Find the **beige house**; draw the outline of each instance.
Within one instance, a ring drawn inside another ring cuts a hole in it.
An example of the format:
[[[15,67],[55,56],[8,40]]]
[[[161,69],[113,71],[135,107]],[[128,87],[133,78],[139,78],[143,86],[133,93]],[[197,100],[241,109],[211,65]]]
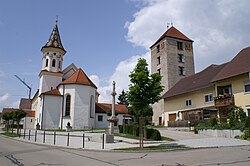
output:
[[[226,116],[228,107],[234,105],[242,107],[248,116],[250,116],[250,51],[250,47],[248,47],[239,52],[230,62],[220,65],[211,65],[202,71],[191,76],[182,79],[163,95],[164,103],[164,126],[175,126],[177,125],[184,126],[188,125],[188,121],[192,122],[212,118],[216,118],[222,121],[226,121]]]

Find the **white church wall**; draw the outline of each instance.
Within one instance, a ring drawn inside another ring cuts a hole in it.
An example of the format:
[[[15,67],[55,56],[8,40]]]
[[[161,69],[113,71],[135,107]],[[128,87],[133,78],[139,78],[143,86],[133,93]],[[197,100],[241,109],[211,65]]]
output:
[[[44,98],[44,102],[43,115],[44,113],[43,119],[43,123],[42,125],[43,129],[58,129],[60,126],[60,122],[62,106],[62,97],[60,96],[49,95],[45,95]]]
[[[108,118],[107,114],[103,113],[96,113],[95,116],[96,123],[94,124],[96,124],[96,128],[108,128],[108,120],[107,122]],[[98,117],[98,116],[102,116],[102,120],[99,118]]]
[[[44,92],[49,91],[56,88],[62,81],[62,77],[58,76],[46,75],[42,75],[40,79],[40,85],[39,90],[40,88],[39,95]]]
[[[23,128],[28,129],[34,129],[35,119],[35,117],[27,117],[23,118],[24,120],[23,124]]]

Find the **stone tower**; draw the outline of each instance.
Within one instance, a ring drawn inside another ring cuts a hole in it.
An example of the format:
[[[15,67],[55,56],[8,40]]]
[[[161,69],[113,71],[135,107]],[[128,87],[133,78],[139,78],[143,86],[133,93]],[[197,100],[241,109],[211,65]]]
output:
[[[58,84],[62,82],[62,77],[63,75],[62,70],[63,56],[65,55],[66,51],[63,47],[60,37],[57,22],[56,20],[56,23],[51,34],[47,43],[43,46],[41,50],[43,54],[42,63],[42,69],[39,75],[40,78],[39,95],[44,92],[54,89]]]
[[[164,90],[161,95],[162,95],[181,79],[194,74],[194,66],[193,45],[193,41],[186,36],[174,27],[172,26],[150,47],[151,51],[151,73],[159,73],[162,77],[162,85],[164,86]],[[158,103],[153,104],[153,123],[156,125],[163,124],[164,119],[162,114],[164,113],[164,100],[162,99]]]

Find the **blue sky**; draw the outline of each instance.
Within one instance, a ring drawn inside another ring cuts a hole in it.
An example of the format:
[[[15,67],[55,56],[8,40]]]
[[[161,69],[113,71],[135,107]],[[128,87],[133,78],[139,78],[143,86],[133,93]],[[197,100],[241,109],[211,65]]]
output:
[[[194,40],[194,47],[195,65],[196,71],[200,71],[210,64],[219,64],[231,60],[241,49],[250,45],[249,34],[250,21],[245,21],[250,19],[250,10],[249,12],[250,1],[244,0],[239,1],[223,0],[213,0],[209,1],[203,0],[183,0],[181,1],[169,0],[93,0],[89,1],[77,0],[36,0],[0,0],[0,111],[5,107],[16,107],[20,98],[28,96],[28,92],[24,85],[13,76],[16,74],[25,80],[28,84],[32,85],[32,94],[34,94],[38,87],[39,79],[38,75],[41,69],[41,62],[42,54],[40,50],[42,46],[46,43],[54,26],[57,14],[59,18],[58,25],[63,45],[67,52],[64,59],[63,68],[72,63],[82,68],[98,86],[98,91],[101,93],[100,100],[106,102],[110,101],[111,84],[114,79],[117,83],[117,92],[120,93],[122,89],[126,89],[129,82],[128,74],[133,68],[139,57],[146,58],[150,64],[150,56],[149,47],[159,36],[165,32],[167,23],[173,22],[175,27]]]

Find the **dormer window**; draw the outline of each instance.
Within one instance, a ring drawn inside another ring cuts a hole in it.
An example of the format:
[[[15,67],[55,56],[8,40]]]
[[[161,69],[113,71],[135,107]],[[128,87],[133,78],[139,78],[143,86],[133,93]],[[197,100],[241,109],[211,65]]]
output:
[[[56,63],[56,60],[54,58],[52,61],[52,67],[55,67]]]

